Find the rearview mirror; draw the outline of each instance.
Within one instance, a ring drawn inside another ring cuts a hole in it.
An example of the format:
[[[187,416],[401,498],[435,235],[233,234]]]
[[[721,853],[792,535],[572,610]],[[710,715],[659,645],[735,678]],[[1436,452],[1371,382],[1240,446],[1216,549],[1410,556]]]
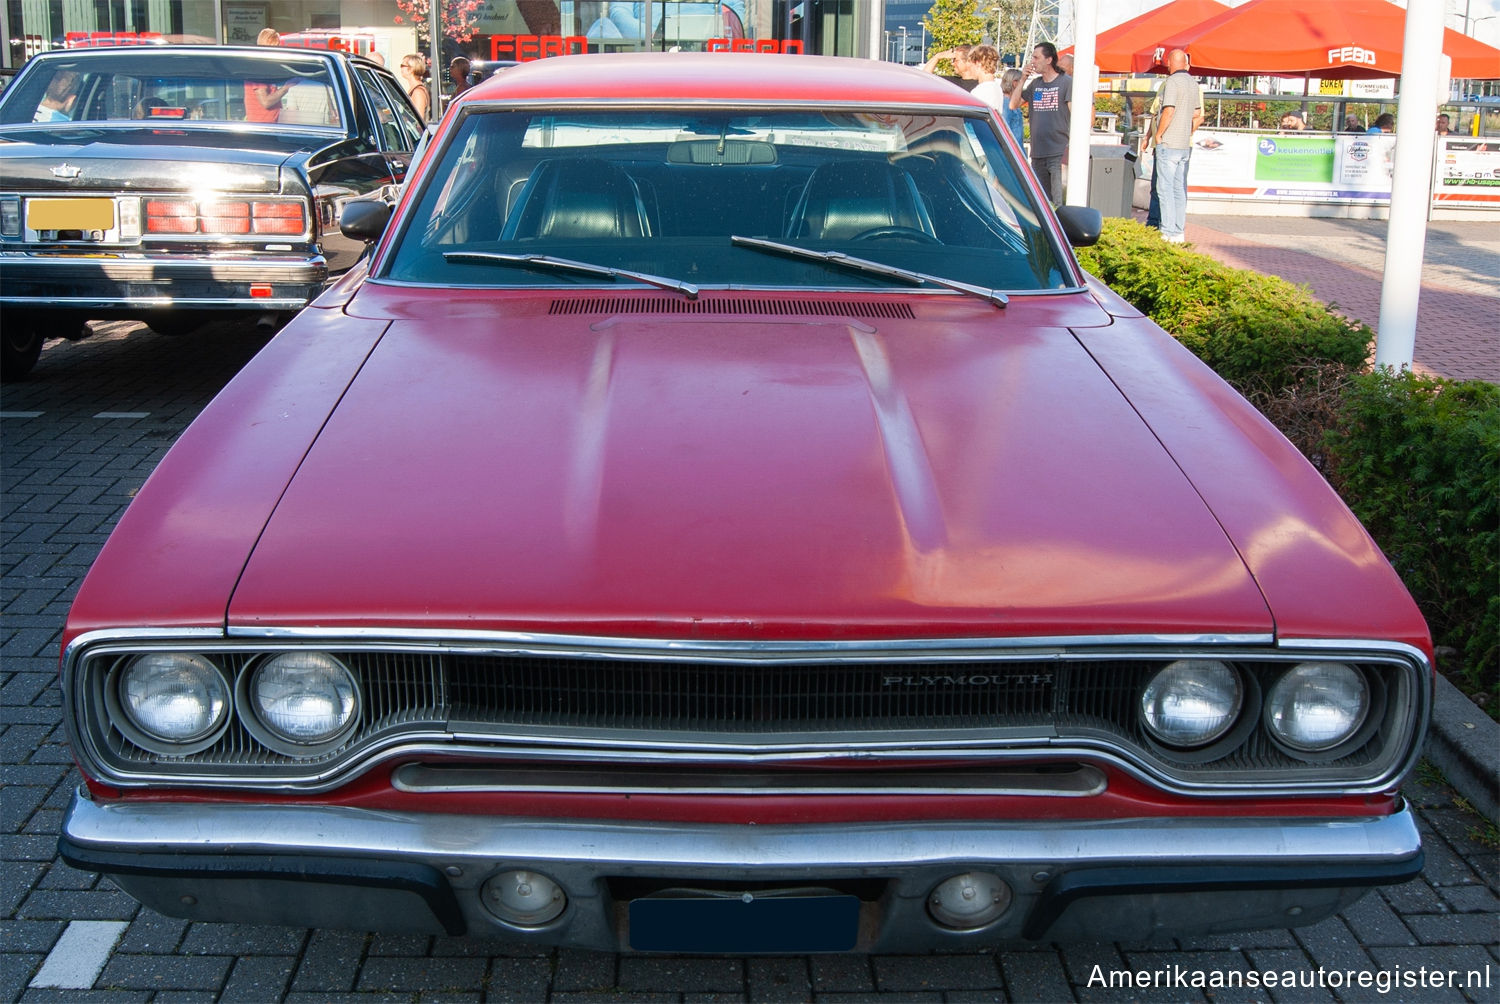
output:
[[[1102,233],[1102,214],[1098,209],[1082,206],[1062,206],[1057,208],[1058,218],[1071,245],[1075,247],[1087,247],[1097,243]]]
[[[341,212],[339,224],[341,232],[347,237],[368,243],[372,243],[379,239],[391,217],[392,207],[383,201],[363,200],[356,200],[345,203]]]

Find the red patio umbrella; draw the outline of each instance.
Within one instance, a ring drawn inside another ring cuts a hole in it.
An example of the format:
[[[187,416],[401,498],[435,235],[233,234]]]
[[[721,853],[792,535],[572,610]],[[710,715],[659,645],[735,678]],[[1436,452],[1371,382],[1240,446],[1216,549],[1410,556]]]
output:
[[[1163,39],[1230,9],[1218,0],[1173,0],[1099,33],[1096,42],[1096,64],[1102,72],[1132,73],[1132,61],[1136,52],[1144,47],[1154,46]],[[1073,51],[1070,45],[1064,53]]]
[[[1131,63],[1134,72],[1160,71],[1163,53],[1176,47],[1188,51],[1195,76],[1308,76],[1332,79],[1395,77],[1401,72],[1406,10],[1384,0],[1253,0],[1137,50]],[[1452,59],[1452,78],[1500,79],[1500,50],[1449,29],[1444,29],[1443,52]]]

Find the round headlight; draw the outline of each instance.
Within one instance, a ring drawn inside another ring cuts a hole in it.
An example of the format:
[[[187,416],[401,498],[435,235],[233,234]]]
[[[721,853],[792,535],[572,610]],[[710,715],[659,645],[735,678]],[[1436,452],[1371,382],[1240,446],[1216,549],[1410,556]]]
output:
[[[1316,752],[1330,749],[1349,739],[1364,722],[1369,709],[1370,695],[1363,674],[1347,664],[1334,662],[1309,662],[1299,664],[1284,674],[1270,687],[1266,702],[1265,719],[1267,727],[1275,738],[1289,748],[1303,752]]]
[[[131,724],[152,739],[171,744],[190,744],[210,736],[225,722],[230,704],[230,693],[224,677],[208,658],[192,653],[161,652],[135,656],[119,674],[118,703]]]
[[[1243,702],[1243,690],[1236,670],[1223,662],[1208,660],[1179,660],[1164,667],[1151,678],[1141,695],[1141,718],[1149,733],[1164,744],[1179,747],[1198,747],[1212,742],[1227,733],[1235,722]]]
[[[280,740],[303,746],[312,746],[335,740],[354,723],[358,704],[358,689],[351,673],[341,662],[325,652],[286,652],[268,660],[256,670],[249,684],[249,694],[256,717],[265,728]]]

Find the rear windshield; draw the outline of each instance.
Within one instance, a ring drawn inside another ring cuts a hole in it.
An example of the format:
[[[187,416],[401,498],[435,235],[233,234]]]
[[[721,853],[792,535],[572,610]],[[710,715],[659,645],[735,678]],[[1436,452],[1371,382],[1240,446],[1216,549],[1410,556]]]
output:
[[[424,173],[416,207],[381,271],[391,279],[425,284],[471,286],[550,286],[599,283],[599,273],[512,260],[529,255],[547,256],[701,285],[727,287],[908,288],[924,285],[787,251],[832,252],[990,289],[1035,291],[1070,286],[1070,272],[990,115],[901,110],[654,110],[549,111],[478,109],[464,118],[433,169]]]
[[[246,54],[207,55],[147,47],[112,53],[81,53],[76,56],[36,61],[14,87],[7,88],[0,104],[0,124],[46,124],[127,122],[137,120],[331,128],[340,126],[342,117],[326,59],[294,55],[259,58]]]

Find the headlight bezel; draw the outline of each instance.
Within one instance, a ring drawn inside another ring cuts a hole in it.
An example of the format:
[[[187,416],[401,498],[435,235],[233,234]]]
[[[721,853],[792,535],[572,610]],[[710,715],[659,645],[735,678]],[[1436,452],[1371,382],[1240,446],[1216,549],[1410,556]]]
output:
[[[149,752],[168,757],[186,757],[210,748],[222,738],[233,722],[234,686],[222,665],[202,652],[168,650],[141,652],[113,661],[103,684],[103,696],[112,723],[132,742]],[[168,738],[150,730],[129,707],[121,692],[128,673],[146,660],[155,658],[178,659],[189,665],[196,661],[202,664],[202,669],[220,689],[222,698],[217,716],[206,729],[181,741]]]
[[[235,706],[240,721],[251,735],[271,749],[284,755],[299,758],[319,757],[343,744],[356,729],[363,715],[365,697],[358,676],[341,660],[325,650],[308,648],[270,653],[256,659],[239,674],[235,688]],[[256,695],[256,685],[262,673],[283,658],[322,656],[341,672],[353,692],[352,710],[340,726],[314,741],[301,741],[283,732],[267,721],[265,713]]]
[[[1268,739],[1278,750],[1291,757],[1312,764],[1335,761],[1358,749],[1374,735],[1385,717],[1388,697],[1384,683],[1364,667],[1341,660],[1303,660],[1284,668],[1268,686],[1261,713],[1264,732]],[[1342,738],[1326,746],[1303,748],[1286,739],[1273,722],[1273,708],[1276,691],[1295,673],[1307,666],[1323,668],[1342,666],[1357,675],[1364,688],[1364,706],[1360,722]]]
[[[1255,673],[1247,672],[1233,660],[1188,658],[1173,660],[1147,674],[1143,679],[1137,695],[1136,717],[1141,735],[1152,750],[1165,759],[1184,764],[1201,764],[1220,759],[1244,744],[1255,730],[1259,719],[1262,695],[1260,686]],[[1195,746],[1176,745],[1160,737],[1147,722],[1144,705],[1147,689],[1162,673],[1181,662],[1217,662],[1227,666],[1239,687],[1239,700],[1228,725],[1216,735]]]

